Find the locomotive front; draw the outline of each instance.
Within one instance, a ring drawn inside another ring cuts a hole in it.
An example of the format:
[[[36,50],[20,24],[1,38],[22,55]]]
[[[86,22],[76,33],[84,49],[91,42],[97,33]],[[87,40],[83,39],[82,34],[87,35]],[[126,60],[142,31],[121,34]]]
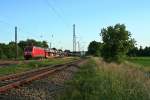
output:
[[[24,50],[24,58],[27,59],[32,58],[32,55],[33,47],[26,47]]]

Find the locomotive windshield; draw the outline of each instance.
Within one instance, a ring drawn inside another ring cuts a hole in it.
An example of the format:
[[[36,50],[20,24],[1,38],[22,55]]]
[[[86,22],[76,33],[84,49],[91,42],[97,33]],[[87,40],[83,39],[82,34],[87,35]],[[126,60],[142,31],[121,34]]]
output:
[[[33,48],[34,47],[26,47],[25,50],[25,52],[31,52]]]

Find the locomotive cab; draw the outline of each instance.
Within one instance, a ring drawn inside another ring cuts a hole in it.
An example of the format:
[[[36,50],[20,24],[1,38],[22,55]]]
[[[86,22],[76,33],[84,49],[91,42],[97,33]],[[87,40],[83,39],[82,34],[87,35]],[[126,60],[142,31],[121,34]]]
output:
[[[24,50],[24,58],[28,60],[28,59],[33,57],[32,56],[33,47],[26,47]]]

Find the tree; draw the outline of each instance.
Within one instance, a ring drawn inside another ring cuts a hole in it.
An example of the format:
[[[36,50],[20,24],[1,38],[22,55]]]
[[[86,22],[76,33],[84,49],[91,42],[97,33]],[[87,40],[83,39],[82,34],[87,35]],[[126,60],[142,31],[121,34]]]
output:
[[[140,48],[135,47],[135,48],[128,50],[130,51],[126,54],[129,56],[134,56],[145,57],[150,56],[150,47],[146,46],[144,49],[141,45]]]
[[[90,42],[90,43],[88,47],[88,54],[91,55],[96,56],[100,56],[101,54],[102,43],[94,41]]]
[[[32,39],[27,39],[26,42],[27,42],[27,46],[37,46],[39,44],[36,40]]]
[[[52,48],[52,50],[58,50],[56,48]]]
[[[42,41],[41,43],[41,41],[37,41],[33,39],[28,39],[25,41],[20,41],[18,44],[21,49],[24,50],[25,47],[28,46],[36,46],[46,48],[48,48],[48,45],[46,41]]]
[[[6,59],[7,58],[2,49],[1,47],[0,49],[0,59]]]
[[[138,48],[136,47],[129,49],[128,53],[126,54],[131,57],[135,57],[138,56]]]
[[[24,49],[27,45],[27,41],[23,41],[23,40],[19,42],[18,45],[23,51]]]
[[[0,50],[1,48],[0,53],[1,51],[0,55],[1,57],[0,58],[3,59],[7,58],[8,52],[8,45],[4,44],[5,43],[0,43]]]
[[[11,42],[8,43],[10,44],[0,43],[0,59],[15,58],[16,49],[16,45],[15,42],[11,41]],[[48,45],[46,41],[42,41],[41,43],[41,41],[37,41],[33,39],[28,39],[25,41],[20,41],[18,44],[18,57],[23,57],[23,52],[25,47],[28,46],[36,46],[46,48],[48,48]]]
[[[46,41],[42,41],[42,43],[41,47],[48,48],[48,45]]]
[[[110,26],[106,28],[104,28],[102,29],[100,34],[102,37],[103,44],[102,53],[102,58],[103,56],[104,60],[109,61],[121,61],[125,56],[129,49],[133,46],[135,42],[134,39],[131,38],[131,36],[130,32],[126,30],[126,26],[123,24],[117,24],[114,26]]]

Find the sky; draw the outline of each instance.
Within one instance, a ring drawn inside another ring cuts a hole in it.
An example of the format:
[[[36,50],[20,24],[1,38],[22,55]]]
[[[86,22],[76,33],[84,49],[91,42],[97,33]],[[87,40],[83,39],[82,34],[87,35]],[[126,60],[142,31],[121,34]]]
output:
[[[91,41],[95,40],[99,42],[102,40],[99,34],[101,31],[101,29],[111,25],[114,25],[118,23],[126,25],[128,31],[132,32],[132,36],[137,42],[138,46],[142,45],[143,46],[150,46],[150,0],[0,0],[0,43],[9,43],[10,41],[14,41],[14,27],[17,26],[18,28],[18,41],[23,40],[30,39],[34,39],[42,41],[44,40],[48,42],[48,43],[52,42],[52,46],[61,49],[68,49],[72,50],[73,30],[73,24],[77,25],[76,26],[76,37],[80,44],[80,50],[87,50],[88,45]]]

